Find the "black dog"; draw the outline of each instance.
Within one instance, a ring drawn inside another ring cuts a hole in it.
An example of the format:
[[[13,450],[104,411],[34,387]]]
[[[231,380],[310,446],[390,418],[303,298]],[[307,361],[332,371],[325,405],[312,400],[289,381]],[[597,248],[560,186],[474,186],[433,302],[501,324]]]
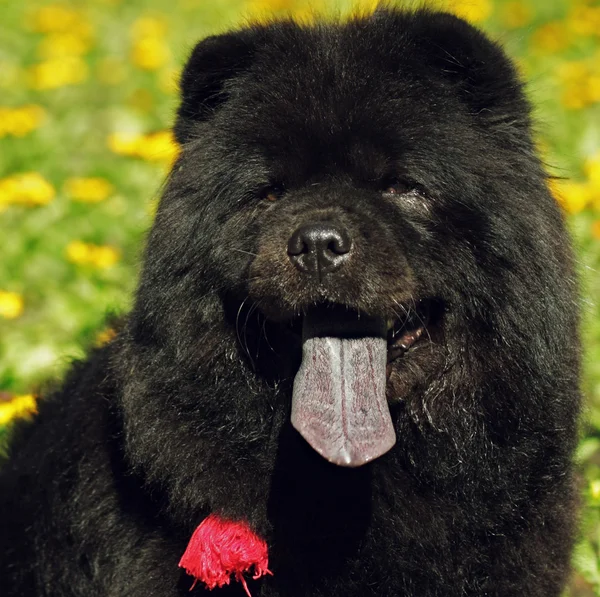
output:
[[[196,527],[209,516],[244,525],[268,545],[269,573],[252,581],[252,569],[211,595],[243,595],[245,581],[253,596],[312,597],[558,597],[567,581],[576,515],[572,457],[577,435],[579,357],[577,299],[569,241],[531,138],[529,108],[514,68],[499,47],[469,25],[447,14],[384,10],[348,22],[301,26],[291,21],[259,25],[204,40],[194,50],[181,78],[182,100],[174,130],[183,150],[168,181],[148,244],[135,304],[116,340],[73,369],[61,390],[42,402],[38,419],[18,431],[1,481],[0,586],[3,597],[185,596],[195,580],[177,565]],[[206,592],[202,576],[193,591]]]

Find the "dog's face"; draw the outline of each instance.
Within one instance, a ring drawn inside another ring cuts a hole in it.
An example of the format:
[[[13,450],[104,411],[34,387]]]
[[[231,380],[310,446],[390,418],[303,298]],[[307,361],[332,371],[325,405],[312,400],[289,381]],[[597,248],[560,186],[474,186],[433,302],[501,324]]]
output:
[[[289,22],[208,39],[196,47],[182,78],[182,102],[175,130],[183,152],[172,174],[158,214],[154,244],[158,262],[168,258],[176,283],[169,291],[171,299],[188,311],[208,290],[218,294],[253,367],[261,349],[268,354],[262,374],[279,382],[298,368],[304,346],[303,364],[310,358],[330,385],[364,384],[383,360],[384,390],[390,403],[398,402],[442,372],[447,358],[487,335],[494,344],[507,297],[529,293],[527,282],[515,275],[515,245],[527,253],[532,205],[524,200],[540,182],[527,180],[524,173],[539,170],[528,134],[527,109],[512,68],[499,49],[461,21],[447,15],[385,13],[338,28],[303,29]],[[362,374],[352,364],[346,374],[327,373],[345,349],[345,339],[380,363]],[[330,412],[311,407],[299,418],[345,417],[333,397]],[[308,349],[307,338],[341,338],[337,349],[318,344]],[[365,337],[385,341],[370,347],[359,345]],[[365,420],[357,426],[382,425],[382,421]],[[336,390],[329,388],[321,397],[326,402]],[[370,410],[349,400],[349,409]],[[355,464],[375,457],[364,452]],[[359,431],[351,440],[360,443],[364,439]],[[531,264],[539,258],[532,247]]]

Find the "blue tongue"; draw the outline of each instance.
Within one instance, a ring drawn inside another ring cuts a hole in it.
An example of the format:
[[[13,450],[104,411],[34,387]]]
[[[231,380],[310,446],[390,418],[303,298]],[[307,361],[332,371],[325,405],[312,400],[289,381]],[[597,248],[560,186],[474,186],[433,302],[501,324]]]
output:
[[[395,444],[396,438],[386,398],[387,344],[384,321],[343,311],[320,308],[308,313],[304,321],[302,363],[294,381],[291,422],[308,443],[328,461],[342,466],[355,467],[365,464],[387,452]]]

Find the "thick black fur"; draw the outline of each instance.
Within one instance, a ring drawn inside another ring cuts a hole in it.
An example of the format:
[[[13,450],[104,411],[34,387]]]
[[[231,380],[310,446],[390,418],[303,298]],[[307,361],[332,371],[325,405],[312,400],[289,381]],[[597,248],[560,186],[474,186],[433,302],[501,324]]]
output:
[[[174,130],[183,150],[169,178],[149,240],[134,308],[116,340],[73,368],[62,389],[42,402],[36,421],[19,430],[1,479],[0,586],[3,597],[187,596],[192,581],[177,566],[194,528],[211,512],[246,521],[268,541],[272,577],[248,582],[253,596],[318,597],[558,597],[567,580],[576,516],[572,457],[577,437],[579,358],[577,301],[570,245],[531,138],[529,108],[515,70],[501,49],[465,22],[446,14],[381,10],[374,15],[340,23],[301,26],[291,21],[254,26],[200,42],[193,52],[182,77],[182,100]],[[334,467],[315,453],[290,426],[291,385],[299,361],[298,316],[312,304],[327,301],[391,318],[422,299],[428,299],[434,312],[425,336],[392,364],[387,393],[399,441],[389,453],[358,470]],[[356,247],[349,264],[319,285],[295,268],[286,255],[287,239],[300,224],[313,219],[338,222],[352,232]],[[244,595],[236,582],[213,595]],[[381,192],[403,180],[399,195]]]

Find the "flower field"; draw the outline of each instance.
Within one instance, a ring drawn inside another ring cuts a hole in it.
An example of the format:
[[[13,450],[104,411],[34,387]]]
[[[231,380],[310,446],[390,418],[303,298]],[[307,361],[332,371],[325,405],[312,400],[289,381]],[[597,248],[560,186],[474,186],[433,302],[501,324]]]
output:
[[[176,107],[178,70],[195,42],[202,37],[269,14],[290,14],[309,21],[316,14],[372,9],[376,3],[321,0],[76,0],[66,1],[0,0],[0,317],[0,442],[14,417],[30,416],[46,380],[62,375],[72,359],[83,356],[87,347],[107,341],[113,332],[106,323],[108,313],[124,313],[130,304],[145,233],[149,226],[165,175],[177,152],[169,127]],[[581,536],[575,556],[576,575],[570,597],[600,595],[600,0],[433,0],[430,4],[442,6],[480,25],[503,43],[518,62],[536,110],[539,148],[550,173],[554,175],[553,190],[566,213],[577,247],[582,289],[583,333],[586,349],[583,385],[587,401],[579,453],[584,507]]]

